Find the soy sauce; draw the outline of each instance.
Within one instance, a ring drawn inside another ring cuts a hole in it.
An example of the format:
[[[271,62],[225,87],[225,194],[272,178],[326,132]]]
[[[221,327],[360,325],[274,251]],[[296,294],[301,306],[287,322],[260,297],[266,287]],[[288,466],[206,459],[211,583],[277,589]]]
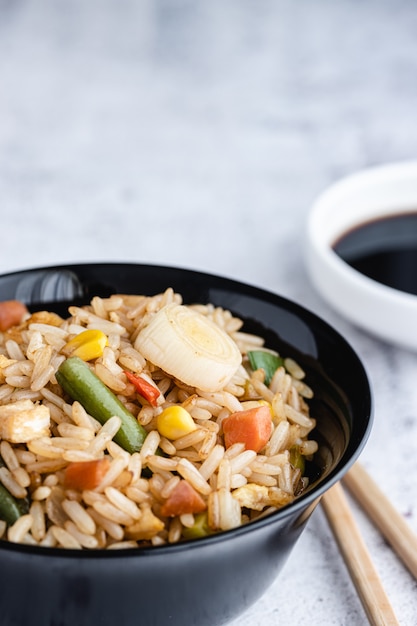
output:
[[[410,294],[417,295],[417,211],[382,218],[364,223],[347,232],[336,241],[333,246],[334,251],[347,263],[359,272],[378,282],[393,288]]]

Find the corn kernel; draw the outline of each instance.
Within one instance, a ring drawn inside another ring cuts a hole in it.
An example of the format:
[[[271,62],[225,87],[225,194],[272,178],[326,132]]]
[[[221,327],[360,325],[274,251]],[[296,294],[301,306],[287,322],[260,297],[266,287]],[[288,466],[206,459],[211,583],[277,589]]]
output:
[[[80,333],[74,337],[64,346],[63,351],[66,354],[70,356],[77,356],[86,362],[102,356],[104,349],[108,343],[107,336],[102,331],[90,329]]]
[[[157,429],[162,436],[170,440],[175,440],[197,429],[197,427],[189,412],[181,406],[170,406],[163,410],[157,417]]]

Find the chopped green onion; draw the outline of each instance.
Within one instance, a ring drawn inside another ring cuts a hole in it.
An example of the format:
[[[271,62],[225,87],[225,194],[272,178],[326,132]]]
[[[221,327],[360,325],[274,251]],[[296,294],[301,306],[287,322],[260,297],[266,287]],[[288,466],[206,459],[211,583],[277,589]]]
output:
[[[259,369],[263,369],[265,373],[265,383],[268,387],[276,370],[280,367],[284,365],[284,360],[275,354],[264,350],[256,350],[254,351],[249,351],[248,355],[251,367],[255,371]]]
[[[207,512],[202,512],[194,516],[194,522],[193,526],[189,527],[183,529],[183,534],[186,539],[195,539],[208,536],[213,532],[210,528],[208,524],[208,519]]]
[[[299,469],[304,476],[305,468],[305,460],[304,456],[300,452],[299,445],[295,445],[290,448],[290,456],[289,460],[294,469]]]

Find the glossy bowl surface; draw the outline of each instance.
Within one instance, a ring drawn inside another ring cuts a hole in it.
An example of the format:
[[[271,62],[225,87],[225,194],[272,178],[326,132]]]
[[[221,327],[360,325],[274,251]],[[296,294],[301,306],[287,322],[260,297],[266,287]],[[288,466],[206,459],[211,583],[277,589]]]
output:
[[[360,454],[370,432],[372,417],[372,400],[368,379],[361,361],[344,338],[318,317],[296,304],[275,294],[225,278],[179,268],[115,263],[98,263],[39,268],[0,276],[0,300],[18,298],[26,302],[31,310],[52,309],[64,315],[70,302],[86,303],[95,295],[107,296],[116,292],[156,294],[170,286],[183,295],[185,303],[208,302],[230,310],[244,319],[246,331],[263,334],[268,346],[297,359],[306,371],[307,381],[316,393],[310,409],[318,422],[316,437],[321,446],[311,470],[312,486],[294,503],[278,512],[242,527],[207,538],[164,547],[119,551],[75,551],[39,548],[0,542],[0,625],[5,626],[26,626],[31,623],[46,626],[115,626],[214,626],[226,623],[243,612],[258,599],[279,573],[322,494],[344,475]],[[276,598],[278,607],[286,598]]]
[[[350,266],[335,253],[333,246],[338,239],[349,231],[366,222],[400,214],[417,213],[417,161],[389,164],[364,170],[338,181],[319,196],[312,206],[308,220],[306,250],[306,265],[313,283],[321,294],[339,313],[367,331],[381,339],[409,349],[417,350],[417,296],[385,285],[366,276]],[[400,271],[393,266],[391,272]]]

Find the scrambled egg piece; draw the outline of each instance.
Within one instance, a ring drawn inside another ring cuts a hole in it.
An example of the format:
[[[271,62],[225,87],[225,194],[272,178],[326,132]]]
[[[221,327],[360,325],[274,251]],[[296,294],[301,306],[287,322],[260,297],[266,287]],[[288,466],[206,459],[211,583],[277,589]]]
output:
[[[5,356],[6,355],[0,354],[0,384],[3,384],[5,381],[5,376],[3,372],[3,368],[4,369],[10,365],[12,365],[17,362],[15,359],[10,359]]]
[[[293,496],[276,487],[267,487],[263,485],[259,485],[252,483],[248,483],[248,484],[238,488],[232,492],[233,497],[238,501],[241,507],[261,511],[266,507],[271,506],[279,508],[293,501]]]
[[[129,537],[135,540],[149,540],[164,529],[164,524],[158,517],[154,515],[149,505],[144,504],[140,507],[142,514],[140,519],[134,524],[126,529],[126,532]]]
[[[8,441],[12,443],[26,443],[34,439],[50,435],[50,412],[48,407],[36,404],[29,399],[18,401],[14,403],[0,407],[0,438]]]
[[[60,327],[64,320],[60,316],[55,313],[47,311],[39,311],[35,312],[28,318],[27,323],[28,326],[33,323],[39,323],[46,324],[57,327]]]

